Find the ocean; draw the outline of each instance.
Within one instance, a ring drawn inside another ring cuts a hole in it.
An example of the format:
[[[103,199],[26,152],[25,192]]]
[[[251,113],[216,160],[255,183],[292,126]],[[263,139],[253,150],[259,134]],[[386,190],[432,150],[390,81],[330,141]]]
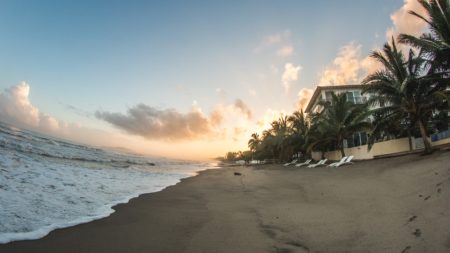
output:
[[[109,216],[113,211],[112,206],[127,202],[140,194],[160,191],[166,187],[178,183],[181,179],[195,175],[198,171],[214,168],[214,164],[149,157],[87,146],[53,138],[0,123],[0,244],[18,240],[39,239],[55,229],[72,226]]]

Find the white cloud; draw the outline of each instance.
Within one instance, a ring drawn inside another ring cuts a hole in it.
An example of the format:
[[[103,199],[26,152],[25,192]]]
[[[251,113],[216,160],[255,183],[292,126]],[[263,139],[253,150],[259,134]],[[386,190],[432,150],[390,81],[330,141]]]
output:
[[[29,97],[30,87],[27,83],[23,82],[8,89],[4,92],[0,94],[0,117],[2,121],[22,127],[39,129],[45,131],[54,131],[59,129],[59,122],[54,118],[39,111],[39,109],[31,104]]]
[[[294,51],[294,47],[291,45],[288,45],[284,46],[277,50],[277,55],[281,57],[287,57],[292,56]]]
[[[22,128],[28,129],[63,138],[93,145],[105,145],[112,142],[121,143],[125,143],[121,138],[120,142],[113,134],[98,130],[84,127],[76,123],[66,123],[42,112],[35,106],[31,102],[29,98],[30,91],[30,87],[27,83],[23,82],[11,87],[0,94],[0,121]]]
[[[264,112],[264,114],[260,120],[258,122],[257,120],[257,125],[259,128],[259,132],[263,132],[262,131],[270,128],[272,122],[279,119],[280,117],[284,115],[288,115],[289,114],[285,111],[281,110],[277,110],[269,108]]]
[[[227,93],[221,88],[216,88],[216,93],[221,97],[226,97]]]
[[[404,0],[404,3],[402,7],[391,15],[391,19],[393,24],[393,26],[387,30],[386,35],[389,42],[392,36],[396,37],[398,34],[403,33],[410,34],[416,36],[420,35],[424,30],[426,26],[426,23],[414,16],[408,13],[410,11],[414,11],[422,16],[426,16],[426,11],[417,0]]]
[[[235,107],[249,119],[253,118],[252,117],[252,112],[251,110],[245,102],[244,104],[244,101],[240,99],[236,99],[234,105]]]
[[[286,63],[285,66],[284,71],[281,78],[282,83],[286,93],[288,92],[292,83],[293,82],[298,80],[299,78],[299,72],[301,71],[302,67],[299,65],[295,66],[294,64],[290,63]]]
[[[305,110],[305,109],[311,98],[313,94],[313,90],[308,88],[303,88],[299,91],[298,95],[298,99],[296,104],[297,110]]]
[[[252,89],[249,89],[248,92],[250,96],[256,96],[257,94],[256,90]]]
[[[289,56],[293,53],[294,49],[292,45],[290,45],[290,40],[291,34],[290,30],[285,30],[283,32],[266,36],[262,39],[258,46],[253,49],[253,52],[257,54],[262,52],[268,49],[272,49],[277,48],[276,53],[277,51],[277,55],[284,57]]]
[[[371,74],[382,68],[382,64],[377,61],[371,57],[370,56],[366,56],[360,63],[361,64],[361,68],[366,72],[364,73],[368,75]]]
[[[358,82],[360,77],[359,72],[361,69],[361,45],[351,41],[348,45],[346,45],[339,49],[339,51],[336,57],[330,65],[326,67],[324,71],[320,74],[319,85],[342,85],[356,83]]]
[[[275,75],[277,75],[279,72],[278,66],[277,68],[273,63],[271,66],[270,64],[270,72]]]

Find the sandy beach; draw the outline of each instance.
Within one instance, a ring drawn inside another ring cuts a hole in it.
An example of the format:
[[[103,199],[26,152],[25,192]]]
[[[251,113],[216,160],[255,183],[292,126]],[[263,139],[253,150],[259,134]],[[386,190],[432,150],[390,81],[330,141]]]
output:
[[[0,246],[0,252],[208,252],[413,252],[450,252],[450,151],[440,151],[428,156],[414,155],[357,162],[353,165],[337,168],[299,168],[270,165],[251,167],[235,167],[204,171],[160,192],[143,195],[115,208],[116,212],[109,217],[89,223],[54,231],[40,240],[14,242]],[[233,172],[240,172],[242,176],[236,176]]]

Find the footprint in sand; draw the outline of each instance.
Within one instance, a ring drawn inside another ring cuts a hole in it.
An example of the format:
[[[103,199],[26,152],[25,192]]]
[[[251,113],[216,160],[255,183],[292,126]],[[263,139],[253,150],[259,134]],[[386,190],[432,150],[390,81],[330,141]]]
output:
[[[441,188],[438,188],[437,191],[439,193],[441,193]]]
[[[416,237],[420,237],[421,235],[421,230],[420,229],[416,229],[412,234],[416,236]]]
[[[408,253],[410,251],[411,247],[412,246],[406,246],[408,247],[404,247],[406,248],[402,250],[401,253]]]
[[[417,217],[416,215],[413,216],[408,219],[408,222],[410,222],[414,221]]]
[[[431,196],[430,195],[426,197],[425,196],[424,200],[428,200]]]

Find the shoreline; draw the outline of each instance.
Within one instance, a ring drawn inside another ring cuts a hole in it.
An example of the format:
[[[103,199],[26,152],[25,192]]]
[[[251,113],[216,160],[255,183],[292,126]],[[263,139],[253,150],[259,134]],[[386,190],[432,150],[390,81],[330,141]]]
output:
[[[444,252],[450,250],[450,231],[446,231],[450,224],[450,205],[447,200],[450,196],[450,152],[441,150],[430,156],[411,155],[366,161],[335,169],[323,167],[315,169],[286,167],[280,165],[248,166],[201,170],[194,176],[181,179],[177,184],[166,187],[161,191],[142,194],[126,203],[113,206],[114,212],[108,217],[66,228],[54,230],[39,240],[17,241],[0,245],[0,252],[304,252],[403,252]],[[235,171],[243,176],[234,176]]]
[[[156,193],[164,190],[169,187],[174,186],[182,182],[182,180],[193,177],[198,176],[201,172],[209,170],[218,169],[216,168],[208,168],[196,171],[194,175],[187,175],[181,178],[174,184],[169,185],[155,191],[147,192],[147,191],[135,193],[106,205],[102,206],[98,208],[100,214],[93,216],[86,216],[73,220],[67,221],[63,223],[56,223],[46,226],[39,228],[39,229],[27,232],[13,233],[5,233],[1,235],[0,240],[0,246],[3,245],[15,242],[28,241],[38,240],[43,238],[52,232],[56,230],[64,229],[92,222],[109,217],[116,212],[115,207],[119,205],[125,205],[129,203],[132,199],[138,198],[146,194]]]

